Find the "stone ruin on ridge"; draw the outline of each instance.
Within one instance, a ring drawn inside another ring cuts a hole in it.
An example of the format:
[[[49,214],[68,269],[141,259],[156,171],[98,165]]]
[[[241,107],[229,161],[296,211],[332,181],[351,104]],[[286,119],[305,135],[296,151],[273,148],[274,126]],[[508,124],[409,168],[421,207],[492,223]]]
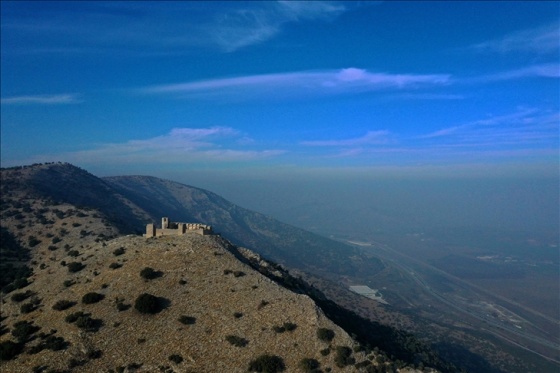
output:
[[[173,235],[183,235],[187,233],[194,233],[202,235],[209,235],[213,234],[212,228],[210,225],[195,223],[170,222],[168,217],[162,217],[162,229],[156,228],[156,224],[146,224],[146,234],[143,236],[147,238],[154,237]]]

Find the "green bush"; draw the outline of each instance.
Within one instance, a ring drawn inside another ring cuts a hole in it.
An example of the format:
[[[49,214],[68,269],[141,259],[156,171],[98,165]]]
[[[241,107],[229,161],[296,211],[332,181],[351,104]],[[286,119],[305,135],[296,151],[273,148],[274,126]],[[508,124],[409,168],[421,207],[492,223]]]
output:
[[[65,310],[71,307],[77,303],[71,301],[65,300],[58,300],[52,307],[52,309],[55,310],[60,311]]]
[[[318,361],[316,359],[308,358],[303,358],[299,363],[299,367],[305,372],[314,372],[318,369],[320,365]]]
[[[23,304],[20,308],[20,311],[22,314],[26,314],[31,312],[35,310],[36,308],[36,306],[34,304],[30,303],[25,303],[27,304]]]
[[[53,351],[58,351],[66,348],[68,344],[62,337],[56,337],[52,335],[46,338],[43,343],[45,348],[49,349]]]
[[[87,304],[91,304],[96,303],[104,299],[104,295],[102,294],[97,293],[93,292],[89,292],[82,297],[82,303]]]
[[[34,236],[29,236],[28,241],[29,248],[30,247],[34,247],[38,245],[38,244],[42,242],[39,240]]]
[[[81,311],[79,311],[71,314],[70,314],[65,317],[65,321],[69,323],[74,323],[81,317],[89,315]]]
[[[86,267],[86,266],[79,262],[72,262],[67,264],[68,271],[71,273],[74,273],[79,271]]]
[[[183,360],[182,356],[181,356],[177,354],[174,354],[169,356],[169,360],[172,361],[177,364],[181,363]]]
[[[337,366],[341,368],[355,363],[355,359],[351,357],[352,353],[352,351],[349,347],[343,346],[337,346],[335,352],[336,350],[335,362]]]
[[[332,341],[335,335],[334,331],[330,330],[332,329],[323,328],[319,328],[317,331],[317,335],[320,340],[325,342],[329,342]]]
[[[152,295],[147,293],[143,293],[136,298],[135,305],[135,309],[141,313],[146,314],[154,314],[160,311],[161,309],[160,301],[158,297]]]
[[[17,356],[21,351],[23,346],[19,344],[12,341],[7,340],[0,343],[0,359],[1,361],[5,361],[10,360]]]
[[[125,252],[125,251],[124,247],[121,247],[113,251],[113,253],[115,256],[119,256],[124,254]]]
[[[265,354],[260,356],[256,359],[250,362],[248,370],[251,372],[255,372],[272,373],[281,372],[285,370],[285,366],[284,362],[282,358],[274,355],[267,355]]]
[[[244,338],[232,335],[228,335],[227,337],[226,335],[226,341],[227,341],[231,344],[237,347],[244,347],[248,344],[248,340],[244,339]]]
[[[24,343],[28,341],[34,333],[40,329],[40,328],[36,326],[31,322],[23,321],[19,321],[14,324],[14,328],[11,333],[20,343]]]
[[[152,268],[150,267],[146,267],[140,272],[140,276],[145,279],[148,280],[154,279],[161,276],[161,272],[160,271],[156,271]]]
[[[20,302],[25,300],[34,294],[32,292],[28,290],[29,291],[27,291],[23,293],[16,293],[11,296],[11,300],[15,302]]]
[[[183,316],[179,317],[178,321],[186,325],[191,325],[195,323],[197,318],[193,317],[182,315]]]

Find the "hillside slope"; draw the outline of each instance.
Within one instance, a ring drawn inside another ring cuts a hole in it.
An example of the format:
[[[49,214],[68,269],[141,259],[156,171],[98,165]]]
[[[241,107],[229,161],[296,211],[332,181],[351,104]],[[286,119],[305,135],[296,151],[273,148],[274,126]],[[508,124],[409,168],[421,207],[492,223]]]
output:
[[[209,191],[154,177],[138,176],[122,176],[102,178],[120,194],[145,210],[154,222],[159,223],[162,216],[169,216],[172,221],[194,221],[212,225],[215,231],[224,235],[235,243],[252,249],[278,262],[285,263],[289,266],[326,274],[358,274],[362,272],[373,274],[383,268],[383,264],[379,260],[362,256],[359,250],[278,221],[264,215],[240,207]]]

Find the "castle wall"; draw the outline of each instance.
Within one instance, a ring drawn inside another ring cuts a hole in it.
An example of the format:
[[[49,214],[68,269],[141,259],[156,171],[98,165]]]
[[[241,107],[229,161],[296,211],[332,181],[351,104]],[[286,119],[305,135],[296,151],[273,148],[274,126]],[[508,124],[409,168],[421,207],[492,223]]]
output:
[[[194,233],[202,235],[209,235],[213,234],[212,227],[209,225],[197,223],[182,223],[170,222],[168,217],[162,217],[162,229],[157,229],[154,224],[147,224],[145,237],[149,238],[150,237],[172,235],[183,235],[187,233]]]

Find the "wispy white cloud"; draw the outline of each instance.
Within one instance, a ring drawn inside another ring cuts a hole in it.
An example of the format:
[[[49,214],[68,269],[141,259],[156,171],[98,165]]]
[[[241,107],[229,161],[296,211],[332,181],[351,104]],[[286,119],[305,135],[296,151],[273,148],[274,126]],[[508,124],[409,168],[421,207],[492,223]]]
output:
[[[210,28],[208,34],[212,36],[214,41],[225,51],[230,52],[246,46],[260,43],[269,39],[280,33],[288,23],[295,22],[318,20],[329,20],[334,18],[346,11],[347,7],[341,2],[307,1],[280,1],[276,2],[256,2],[240,9],[235,9],[217,16],[215,24],[209,24]]]
[[[439,147],[462,147],[498,148],[504,146],[522,145],[527,146],[538,144],[558,145],[559,138],[558,125],[560,121],[560,113],[534,109],[520,109],[514,112],[504,115],[494,116],[458,125],[452,126],[435,131],[420,137],[421,140],[435,140],[429,145]]]
[[[265,2],[223,2],[215,6],[200,2],[166,2],[164,6],[147,2],[99,2],[70,4],[64,8],[44,6],[40,12],[21,12],[15,17],[2,19],[2,34],[23,36],[31,42],[24,44],[3,40],[3,52],[14,53],[109,53],[159,54],[164,53],[181,54],[200,48],[212,48],[227,52],[232,52],[241,48],[267,41],[280,33],[291,23],[332,20],[355,5],[338,2],[308,1],[297,2],[286,1],[269,1]]]
[[[83,102],[78,94],[57,94],[55,95],[32,95],[14,96],[2,98],[0,99],[0,103],[4,105],[25,105],[29,104],[50,105],[76,104]]]
[[[270,149],[252,149],[247,146],[248,137],[233,128],[216,126],[207,128],[174,128],[167,134],[146,139],[135,139],[120,143],[113,143],[101,144],[91,149],[55,155],[57,159],[83,164],[93,162],[99,164],[105,162],[109,162],[113,164],[186,164],[216,162],[236,162],[257,160],[283,154],[284,150]]]
[[[173,94],[191,97],[231,97],[239,99],[241,97],[292,97],[300,95],[312,95],[335,94],[370,91],[385,89],[395,89],[416,88],[426,86],[439,86],[448,84],[451,80],[450,74],[394,74],[379,72],[370,72],[364,69],[352,68],[338,70],[318,71],[307,71],[287,73],[256,75],[173,84],[154,86],[143,88],[140,92],[152,94]]]
[[[501,38],[487,41],[470,46],[468,49],[480,52],[505,53],[516,52],[531,52],[540,54],[559,51],[560,45],[560,25],[556,22],[550,24],[544,25],[536,28],[524,30],[507,35]]]
[[[556,63],[547,63],[545,64],[537,64],[513,70],[505,71],[477,77],[464,79],[463,81],[469,83],[482,83],[498,81],[512,80],[528,78],[560,78],[560,64]]]
[[[385,144],[389,142],[389,138],[390,132],[385,130],[381,130],[377,131],[369,131],[363,136],[356,138],[345,139],[337,140],[326,140],[305,141],[301,143],[302,145],[311,146],[338,147],[353,147],[370,145],[374,145]]]

